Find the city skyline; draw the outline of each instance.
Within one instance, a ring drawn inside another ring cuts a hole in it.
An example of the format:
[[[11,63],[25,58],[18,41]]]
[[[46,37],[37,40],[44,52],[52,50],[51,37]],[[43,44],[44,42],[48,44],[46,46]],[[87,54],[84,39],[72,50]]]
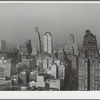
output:
[[[99,4],[72,4],[63,3],[59,4],[55,3],[54,4],[48,3],[44,4],[36,3],[23,4],[18,4],[12,3],[14,4],[0,4],[1,11],[0,20],[1,20],[0,27],[1,34],[0,35],[0,91],[96,91],[100,90],[100,45],[99,47],[100,42],[99,38],[100,34],[99,33],[100,25],[99,20],[100,16],[99,12],[100,6]]]
[[[75,41],[81,45],[82,45],[83,37],[84,33],[85,35],[85,30],[89,29],[93,34],[97,36],[98,46],[99,48],[100,40],[99,42],[100,33],[99,35],[100,29],[99,30],[100,25],[99,20],[100,16],[99,11],[99,6],[100,4],[69,4],[65,3],[59,4],[48,4],[50,3],[43,4],[37,3],[39,4],[21,4],[15,3],[17,4],[0,4],[0,10],[1,14],[0,19],[1,23],[0,24],[0,31],[1,35],[0,40],[4,39],[5,40],[11,43],[17,43],[19,44],[24,42],[29,39],[32,39],[35,33],[35,29],[33,28],[38,27],[39,29],[39,30],[41,37],[42,43],[43,45],[43,37],[45,33],[46,32],[50,31],[53,37],[53,41],[54,45],[59,43],[62,44],[66,44],[68,40],[69,34],[71,34],[72,33],[75,37]],[[11,37],[13,37],[12,41],[11,38]]]

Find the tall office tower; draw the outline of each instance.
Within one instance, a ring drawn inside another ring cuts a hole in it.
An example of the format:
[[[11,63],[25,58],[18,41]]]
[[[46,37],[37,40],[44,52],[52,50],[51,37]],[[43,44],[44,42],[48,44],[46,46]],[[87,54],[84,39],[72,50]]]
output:
[[[44,69],[49,68],[52,66],[54,59],[54,58],[48,56],[44,56],[46,57],[43,57],[43,67]]]
[[[27,52],[29,56],[31,55],[32,51],[31,40],[28,40],[26,44]]]
[[[96,58],[90,59],[90,90],[99,90],[99,86],[98,86],[100,81],[99,76],[99,72],[100,74],[99,69],[99,60],[97,56]]]
[[[72,64],[71,60],[67,59],[65,65],[64,63],[65,68],[65,72],[64,83],[64,88],[65,90],[69,90],[70,86],[69,88],[70,83],[72,80],[71,76],[72,74],[72,66],[71,68]]]
[[[72,70],[78,70],[78,57],[75,55],[67,55],[67,58],[71,60],[72,62]]]
[[[70,45],[73,45],[74,41],[74,36],[75,35],[71,34],[69,36],[69,41]]]
[[[60,64],[62,65],[58,66],[58,78],[60,79],[64,79],[65,77],[65,68],[64,64]]]
[[[78,73],[78,81],[79,85],[78,83],[79,87],[79,90],[89,90],[89,86],[88,88],[89,82],[89,61],[86,57],[85,51],[82,50],[80,53],[79,61],[78,66],[79,64]]]
[[[74,55],[78,56],[79,54],[79,47],[77,43],[76,43],[74,39],[74,35],[72,34],[69,35],[69,40],[67,44],[65,45],[64,49],[67,55],[73,54]]]
[[[73,48],[69,43],[67,43],[64,48],[65,53],[68,55],[69,55],[74,53],[74,49]]]
[[[38,52],[40,53],[41,51],[41,39],[40,34],[38,28],[39,27],[35,27],[35,31],[34,40],[32,40],[32,45],[33,53]]]
[[[0,59],[0,78],[4,78],[4,66],[3,61],[4,60]]]
[[[60,61],[64,61],[65,59],[64,60],[65,57],[63,48],[59,48],[61,49],[58,51],[58,58]]]
[[[88,30],[86,30],[86,35],[85,33],[83,44],[83,48],[86,52],[86,55],[88,59],[89,57],[90,65],[90,71],[89,69],[90,77],[90,82],[89,87],[90,85],[90,90],[98,90],[98,86],[99,78],[98,80],[99,75],[98,77],[99,73],[99,69],[98,71],[99,65],[99,60],[98,62],[99,56],[99,51],[97,49],[97,43],[96,36],[95,36]]]
[[[2,67],[0,67],[0,79],[4,78],[5,77],[4,74],[4,68]]]
[[[99,69],[98,75],[99,80],[100,78],[100,52],[99,54],[99,64],[98,71]],[[98,90],[100,90],[100,79],[98,82]]]
[[[96,36],[95,36],[88,30],[86,30],[86,35],[85,33],[83,44],[83,48],[86,52],[88,58],[89,57],[90,59],[90,57],[94,57],[97,50],[97,43]]]
[[[56,63],[54,63],[51,67],[52,76],[54,76],[57,80],[58,76],[58,67]]]
[[[6,40],[4,40],[3,43],[3,47],[6,51]]]
[[[44,52],[48,54],[52,54],[53,49],[52,36],[50,32],[46,32],[44,36]]]
[[[6,52],[6,41],[5,40],[1,40],[0,43],[0,48],[1,52]]]
[[[6,77],[11,77],[11,74],[12,66],[10,61],[6,61],[4,64],[5,68],[3,69],[5,69],[4,74]]]
[[[83,50],[85,51],[86,57],[88,60],[89,58],[88,71],[88,81],[87,88],[88,86],[87,90],[99,90],[99,81],[100,83],[99,74],[100,74],[99,69],[99,51],[97,49],[97,43],[96,36],[95,36],[88,30],[86,30],[86,33],[84,37],[83,46]],[[85,67],[85,65],[82,65],[78,67],[81,68],[82,66]],[[83,70],[84,73],[87,71]]]
[[[79,49],[78,45],[75,41],[74,39],[74,35],[72,34],[70,34],[69,37],[69,44],[72,46],[73,50],[73,54],[77,56],[79,55]]]
[[[32,59],[31,57],[29,61],[30,67],[30,69],[33,70],[36,68],[36,58],[34,56]]]
[[[53,52],[53,56],[54,58],[58,58],[58,53],[55,49]]]
[[[74,51],[74,55],[79,56],[79,48],[78,43],[75,42],[73,45]]]

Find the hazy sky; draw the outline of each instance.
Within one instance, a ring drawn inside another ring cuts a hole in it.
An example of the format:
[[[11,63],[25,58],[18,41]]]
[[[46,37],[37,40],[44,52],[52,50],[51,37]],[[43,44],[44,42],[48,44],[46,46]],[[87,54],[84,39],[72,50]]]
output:
[[[43,36],[46,31],[47,31],[51,32],[53,37],[53,41],[57,43],[65,43],[68,41],[68,37],[70,33],[73,33],[75,37],[75,40],[80,44],[82,43],[83,39],[83,35],[85,34],[85,30],[88,29],[95,35],[97,36],[98,44],[100,44],[100,4],[65,4],[67,3],[59,4],[44,4],[40,3],[36,4],[33,3],[29,4],[16,4],[18,3],[10,4],[1,4],[0,2],[0,39],[4,39],[12,43],[21,43],[33,38],[34,36],[35,25],[36,27],[37,25],[41,34],[41,38],[43,41]]]

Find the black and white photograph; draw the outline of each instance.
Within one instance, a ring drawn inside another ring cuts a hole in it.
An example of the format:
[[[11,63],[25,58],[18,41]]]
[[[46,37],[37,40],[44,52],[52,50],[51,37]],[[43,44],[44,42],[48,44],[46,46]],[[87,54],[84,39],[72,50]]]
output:
[[[100,3],[0,3],[0,91],[68,91],[100,91]]]

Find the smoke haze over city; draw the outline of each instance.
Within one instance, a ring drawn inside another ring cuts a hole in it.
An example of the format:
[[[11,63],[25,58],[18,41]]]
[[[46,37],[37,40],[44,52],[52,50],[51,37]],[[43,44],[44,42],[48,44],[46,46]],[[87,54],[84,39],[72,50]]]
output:
[[[99,12],[100,8],[100,4],[90,3],[92,4],[86,3],[7,3],[9,4],[4,3],[0,3],[0,91],[96,91],[100,90],[100,38],[100,33],[99,35],[100,29],[100,14]]]
[[[4,39],[10,43],[17,43],[19,44],[24,42],[29,39],[31,39],[34,37],[35,29],[33,29],[37,26],[39,29],[39,30],[41,37],[42,38],[46,31],[47,32],[51,32],[53,37],[53,43],[66,44],[68,40],[68,37],[70,33],[74,34],[75,38],[75,41],[82,45],[83,37],[84,33],[85,35],[85,30],[89,29],[93,34],[97,36],[98,46],[99,47],[100,42],[99,37],[100,39],[100,19],[99,21],[100,15],[100,4],[77,4],[71,4],[63,3],[59,4],[55,3],[54,4],[50,3],[43,4],[41,3],[33,4],[35,3],[23,4],[16,3],[14,4],[2,4],[1,2],[0,7],[0,40]]]

